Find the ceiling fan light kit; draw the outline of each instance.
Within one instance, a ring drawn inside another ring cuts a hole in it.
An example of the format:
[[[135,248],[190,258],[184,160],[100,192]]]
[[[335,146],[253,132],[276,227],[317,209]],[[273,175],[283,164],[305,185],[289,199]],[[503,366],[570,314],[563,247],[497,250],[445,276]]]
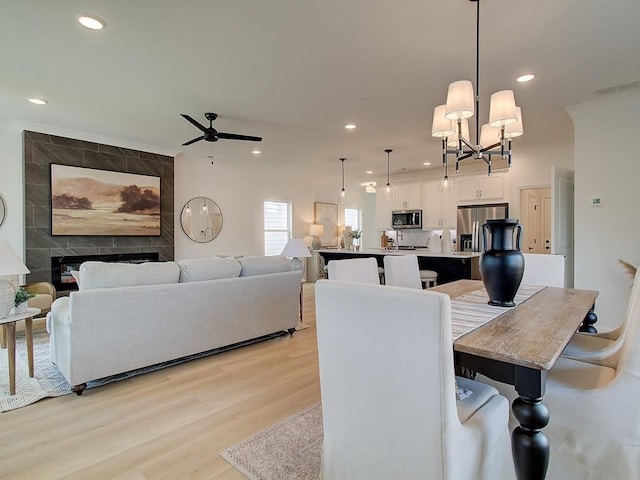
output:
[[[520,107],[516,106],[513,90],[502,90],[491,95],[488,124],[479,127],[479,29],[480,0],[468,0],[476,4],[476,94],[472,82],[467,80],[453,82],[449,86],[446,104],[435,106],[432,125],[432,137],[441,138],[444,173],[444,181],[448,181],[448,156],[452,155],[456,161],[456,172],[459,172],[459,162],[470,158],[484,161],[487,165],[488,176],[492,174],[492,156],[497,155],[506,160],[511,167],[511,139],[523,134],[522,113]],[[473,145],[469,139],[468,119],[476,113],[476,141]]]

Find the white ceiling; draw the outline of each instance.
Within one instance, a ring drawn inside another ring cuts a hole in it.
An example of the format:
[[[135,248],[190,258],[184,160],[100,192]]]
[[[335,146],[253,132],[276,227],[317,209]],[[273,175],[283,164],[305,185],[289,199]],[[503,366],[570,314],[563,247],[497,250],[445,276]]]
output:
[[[204,159],[212,150],[218,161],[249,165],[258,162],[280,168],[283,163],[315,177],[340,176],[339,157],[345,156],[348,181],[367,181],[366,169],[386,175],[386,148],[392,148],[391,168],[423,169],[423,161],[440,162],[440,143],[430,136],[432,108],[444,102],[449,82],[475,78],[475,4],[465,0],[180,0],[19,0],[0,0],[0,119],[16,119],[150,145]],[[594,90],[640,80],[640,1],[516,0],[481,0],[480,118],[487,122],[489,94],[500,89],[513,89],[523,111],[525,135],[514,142],[514,149],[568,142],[573,132],[565,106],[594,99]],[[201,133],[178,115],[183,112],[204,123],[207,110],[220,114],[214,125],[220,131],[264,137],[259,159],[250,154],[255,143],[229,140],[180,146]],[[107,28],[96,33],[78,25],[76,15],[84,12],[97,15],[107,21]],[[532,70],[538,77],[528,84],[517,84],[514,77]],[[26,101],[29,96],[44,96],[49,104],[39,108]],[[354,122],[359,128],[347,132],[343,125]]]

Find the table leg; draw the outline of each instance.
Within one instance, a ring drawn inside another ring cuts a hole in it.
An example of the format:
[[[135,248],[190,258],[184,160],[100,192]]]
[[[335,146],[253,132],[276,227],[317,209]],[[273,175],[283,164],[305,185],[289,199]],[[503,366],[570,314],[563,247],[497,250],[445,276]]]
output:
[[[29,373],[29,377],[34,378],[34,364],[33,341],[32,331],[33,319],[28,317],[25,321],[25,331],[27,348],[28,358]]]
[[[597,321],[597,316],[594,311],[595,307],[595,303],[589,311],[585,317],[581,325],[578,330],[580,332],[593,333],[597,333],[597,329],[593,326]]]
[[[519,397],[515,399],[512,405],[512,412],[519,425],[512,433],[512,453],[516,475],[519,480],[540,480],[545,478],[549,460],[549,442],[542,430],[549,422],[549,411],[542,401],[545,389],[546,377],[546,372],[522,367],[516,367],[516,387]]]
[[[15,395],[15,322],[4,324],[7,344],[8,359],[9,373],[9,391],[10,395]]]

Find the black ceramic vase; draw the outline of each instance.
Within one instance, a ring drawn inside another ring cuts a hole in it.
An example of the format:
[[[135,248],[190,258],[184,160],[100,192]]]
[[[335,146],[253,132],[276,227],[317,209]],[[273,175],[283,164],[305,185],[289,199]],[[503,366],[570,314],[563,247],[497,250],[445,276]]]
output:
[[[524,271],[524,258],[520,250],[521,227],[517,218],[487,220],[483,227],[484,252],[480,259],[480,270],[485,288],[488,293],[490,306],[515,307],[514,298],[522,279]]]

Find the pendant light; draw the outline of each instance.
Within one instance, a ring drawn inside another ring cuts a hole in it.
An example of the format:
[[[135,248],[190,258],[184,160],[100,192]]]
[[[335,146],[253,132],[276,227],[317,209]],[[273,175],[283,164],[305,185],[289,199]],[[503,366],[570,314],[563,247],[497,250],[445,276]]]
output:
[[[342,187],[340,193],[339,199],[339,203],[342,205],[348,205],[349,202],[346,189],[345,188],[344,162],[347,159],[345,158],[340,158],[341,165],[342,183]]]
[[[384,149],[387,154],[387,181],[385,189],[385,199],[388,200],[392,200],[393,198],[393,191],[390,182],[390,153],[394,150],[390,149]]]
[[[510,168],[512,155],[511,146],[511,139],[523,134],[521,109],[516,106],[513,90],[503,90],[490,95],[489,122],[481,127],[479,120],[480,95],[479,78],[479,58],[480,0],[469,0],[476,3],[476,64],[475,95],[473,82],[466,80],[453,82],[449,86],[446,104],[435,107],[432,126],[432,136],[441,138],[443,164],[445,171],[443,182],[447,180],[447,161],[449,154],[456,158],[456,172],[459,172],[459,162],[468,159],[483,160],[487,165],[488,176],[492,173],[492,156],[497,155],[506,160]],[[467,121],[475,112],[476,120],[475,144],[470,141]]]

